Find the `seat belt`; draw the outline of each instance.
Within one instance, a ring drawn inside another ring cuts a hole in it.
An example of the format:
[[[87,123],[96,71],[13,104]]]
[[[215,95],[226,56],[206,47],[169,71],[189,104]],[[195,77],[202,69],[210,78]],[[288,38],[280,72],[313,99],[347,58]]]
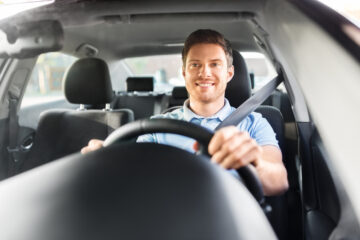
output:
[[[265,101],[271,94],[282,81],[283,83],[283,78],[282,74],[279,74],[278,76],[273,79],[249,98],[243,103],[232,113],[221,122],[215,129],[215,131],[227,126],[232,126],[237,125],[246,117]]]
[[[156,97],[154,105],[154,115],[161,114],[163,110],[165,110],[167,108],[168,102],[168,96],[166,94],[162,94],[157,96]]]

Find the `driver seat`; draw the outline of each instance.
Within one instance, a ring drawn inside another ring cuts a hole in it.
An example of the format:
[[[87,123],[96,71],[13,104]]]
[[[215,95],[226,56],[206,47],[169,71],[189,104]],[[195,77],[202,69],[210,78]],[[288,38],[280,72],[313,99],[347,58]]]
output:
[[[239,106],[251,96],[251,83],[244,58],[240,54],[237,50],[233,50],[234,77],[228,84],[226,89],[225,96],[229,101],[230,105],[236,108]],[[288,226],[287,202],[286,195],[282,195],[278,196],[266,197],[266,202],[272,207],[272,211],[268,217],[271,224],[279,239],[287,239],[288,234],[287,227]],[[280,110],[271,106],[260,106],[254,111],[262,114],[262,115],[270,124],[276,134],[280,149],[284,152],[284,121]]]
[[[75,104],[80,104],[80,108],[76,110],[60,109],[54,109],[41,113],[37,130],[32,149],[21,167],[20,172],[31,169],[38,166],[70,154],[80,151],[82,147],[86,146],[91,139],[95,138],[100,139],[104,139],[112,132],[123,125],[134,120],[134,113],[129,109],[124,109],[114,110],[107,108],[100,110],[89,110],[85,109],[85,105],[102,105],[110,103],[113,98],[113,94],[109,71],[106,62],[97,58],[84,58],[77,61],[69,68],[64,78],[64,94],[68,101]]]

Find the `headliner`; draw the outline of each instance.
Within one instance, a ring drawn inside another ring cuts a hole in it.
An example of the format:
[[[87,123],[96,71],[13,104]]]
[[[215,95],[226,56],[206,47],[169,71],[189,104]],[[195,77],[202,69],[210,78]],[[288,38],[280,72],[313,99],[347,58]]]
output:
[[[251,20],[260,14],[264,5],[265,0],[225,0],[221,1],[213,0],[198,0],[168,1],[164,0],[148,1],[144,0],[138,1],[108,1],[83,1],[70,0],[66,1],[57,1],[53,4],[29,11],[7,22],[30,21],[56,19],[60,21],[64,29],[65,38],[63,51],[73,55],[77,55],[76,50],[82,43],[90,44],[99,50],[99,57],[109,60],[133,56],[140,56],[158,54],[180,53],[184,41],[188,34],[197,29],[204,28],[209,28],[217,30],[230,40],[234,49],[245,51],[259,51],[252,34],[255,26]]]

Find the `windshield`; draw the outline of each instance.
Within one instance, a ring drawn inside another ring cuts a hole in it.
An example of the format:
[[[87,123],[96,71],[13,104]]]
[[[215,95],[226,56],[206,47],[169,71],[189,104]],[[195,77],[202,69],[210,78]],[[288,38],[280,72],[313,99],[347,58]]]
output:
[[[154,92],[169,92],[176,86],[186,86],[182,74],[182,60],[180,54],[172,54],[170,55],[162,55],[127,58],[121,61],[121,63],[128,73],[128,76],[150,76],[154,78]],[[263,54],[256,52],[241,52],[241,54],[244,58],[248,69],[249,77],[254,79],[254,89],[255,91],[260,88],[277,75],[276,71],[270,61]],[[125,76],[118,77],[113,75],[111,79],[123,79]],[[112,86],[119,86],[121,86],[115,82]],[[118,91],[125,90],[118,87]],[[127,72],[123,70],[121,73]]]
[[[0,20],[17,14],[28,10],[50,4],[54,2],[56,0],[1,0],[0,3]]]

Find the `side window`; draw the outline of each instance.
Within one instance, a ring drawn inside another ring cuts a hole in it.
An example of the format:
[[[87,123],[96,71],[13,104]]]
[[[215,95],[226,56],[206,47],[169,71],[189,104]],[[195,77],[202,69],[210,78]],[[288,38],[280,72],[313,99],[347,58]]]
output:
[[[46,102],[59,99],[64,98],[62,90],[62,85],[63,77],[67,68],[77,59],[71,56],[56,52],[54,53],[49,53],[43,54],[39,56],[33,70],[24,95],[21,106],[23,107]]]

